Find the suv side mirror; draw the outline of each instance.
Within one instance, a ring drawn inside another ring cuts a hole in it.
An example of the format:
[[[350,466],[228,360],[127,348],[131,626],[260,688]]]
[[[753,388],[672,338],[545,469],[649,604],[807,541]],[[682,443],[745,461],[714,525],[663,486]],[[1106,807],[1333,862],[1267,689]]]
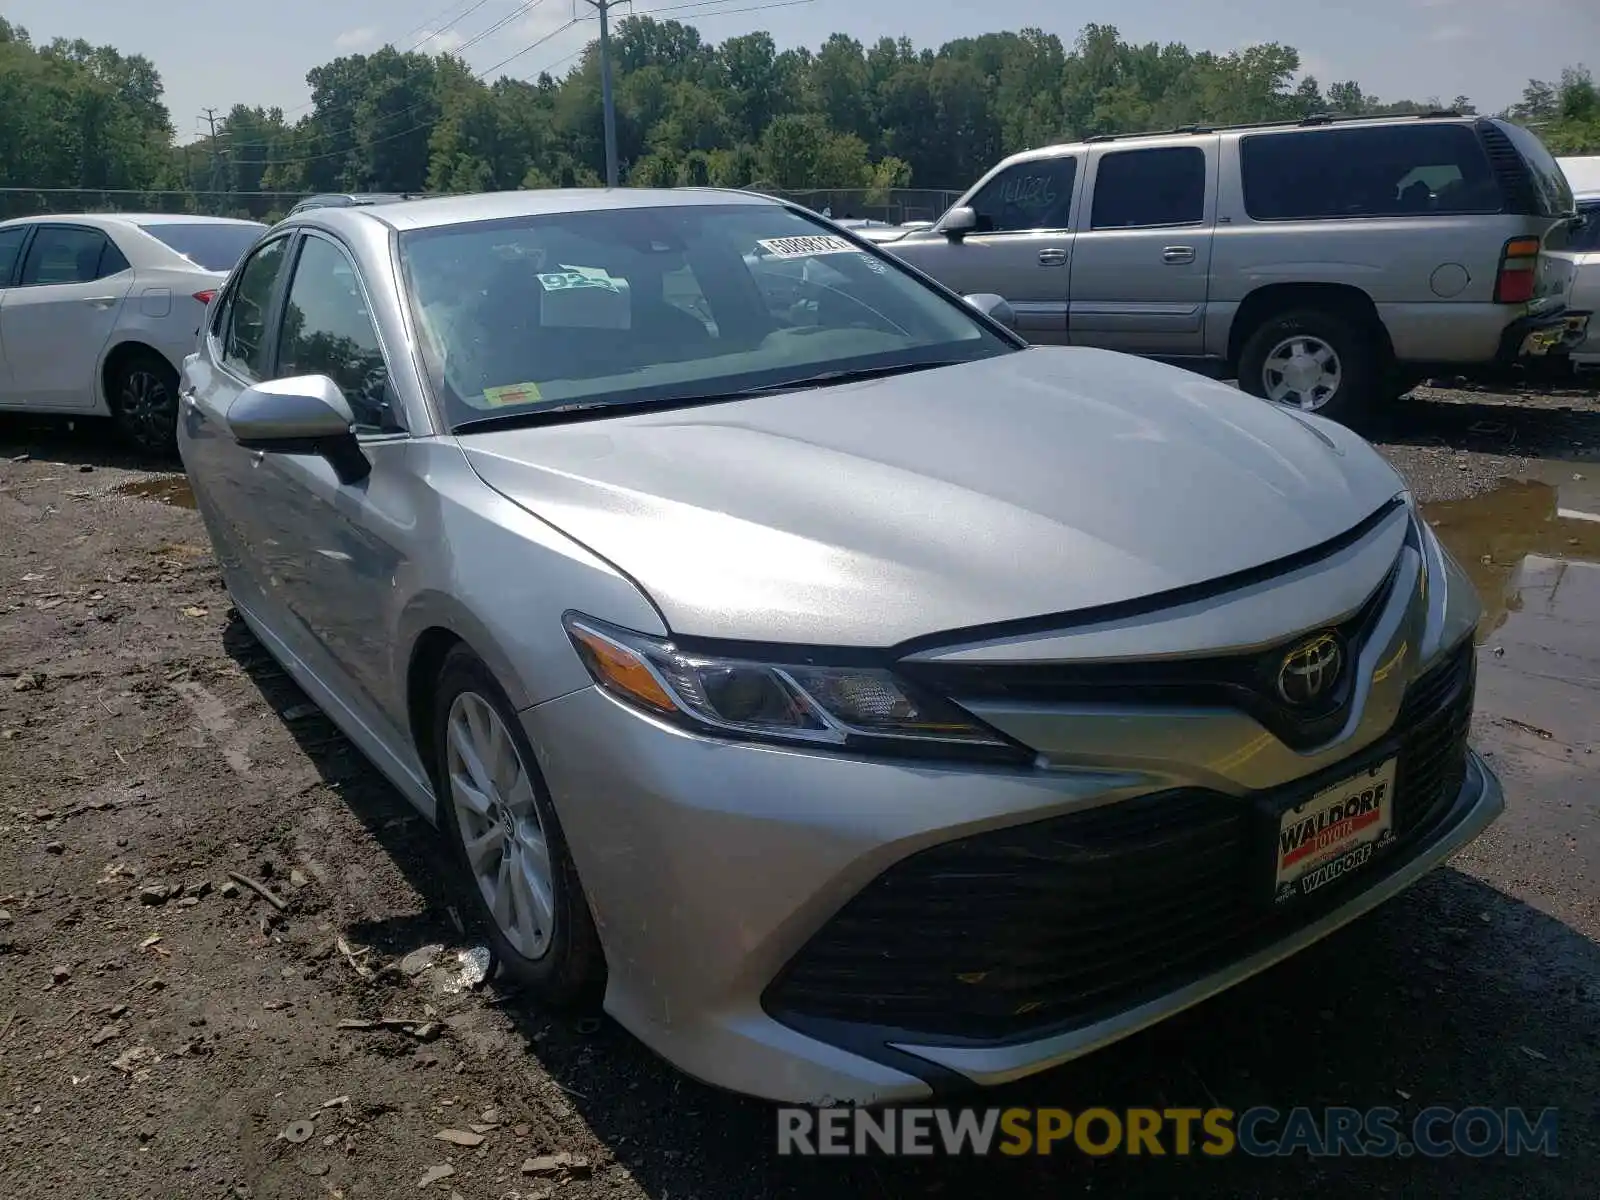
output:
[[[1017,328],[1017,319],[1012,307],[1001,295],[990,293],[978,293],[964,296],[966,303],[1007,328],[1015,332]]]
[[[977,215],[974,209],[969,206],[958,206],[948,211],[937,227],[939,232],[951,239],[958,241],[978,227]]]
[[[289,454],[315,454],[326,458],[343,484],[354,484],[370,474],[370,465],[353,433],[354,417],[340,388],[326,375],[309,375],[265,381],[242,391],[227,411],[227,423],[237,443],[243,448]]]

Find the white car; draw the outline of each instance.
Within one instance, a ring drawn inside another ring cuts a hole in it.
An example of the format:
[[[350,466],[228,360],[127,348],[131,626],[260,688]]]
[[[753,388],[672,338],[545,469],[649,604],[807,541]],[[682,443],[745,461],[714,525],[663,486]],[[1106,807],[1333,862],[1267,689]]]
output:
[[[1568,307],[1574,312],[1591,312],[1586,340],[1572,349],[1569,361],[1580,371],[1600,370],[1600,189],[1590,194],[1578,194],[1577,209],[1584,222],[1573,230],[1569,244],[1569,251],[1573,258],[1573,274],[1568,299]]]
[[[194,351],[205,309],[233,266],[268,227],[258,222],[190,215],[118,214],[32,216],[0,223],[0,410],[112,416],[126,439],[145,451],[166,452],[173,446],[177,412],[178,375],[184,358]]]

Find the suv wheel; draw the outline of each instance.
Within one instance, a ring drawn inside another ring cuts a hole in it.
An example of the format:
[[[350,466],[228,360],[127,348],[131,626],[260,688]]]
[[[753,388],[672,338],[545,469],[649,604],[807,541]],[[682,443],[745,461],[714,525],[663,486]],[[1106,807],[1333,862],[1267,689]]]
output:
[[[157,455],[170,455],[176,450],[176,430],[178,415],[178,376],[169,363],[153,353],[141,352],[127,356],[117,370],[112,385],[111,404],[116,425],[123,438],[138,449]]]
[[[1367,414],[1384,380],[1382,354],[1374,337],[1344,317],[1317,310],[1294,311],[1265,321],[1247,340],[1240,355],[1239,385],[1251,394],[1351,425]]]
[[[600,998],[606,976],[603,955],[588,904],[532,750],[509,701],[488,669],[464,646],[448,654],[439,679],[434,719],[435,777],[440,826],[469,882],[469,901],[488,930],[490,943],[506,970],[546,1004],[556,1008],[589,1006]]]

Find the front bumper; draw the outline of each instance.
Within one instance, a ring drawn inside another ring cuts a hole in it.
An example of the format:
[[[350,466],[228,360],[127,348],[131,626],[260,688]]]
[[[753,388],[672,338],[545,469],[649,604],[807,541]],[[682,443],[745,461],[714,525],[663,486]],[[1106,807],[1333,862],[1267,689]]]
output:
[[[1053,772],[877,761],[705,739],[645,717],[592,688],[529,709],[523,714],[595,912],[610,969],[605,1008],[640,1039],[684,1070],[713,1084],[776,1100],[805,1103],[906,1101],[962,1085],[999,1083],[1045,1069],[1126,1036],[1255,974],[1396,894],[1475,837],[1504,807],[1499,785],[1482,761],[1469,754],[1461,786],[1419,837],[1402,846],[1335,907],[1270,942],[1170,989],[1064,1032],[1000,1041],[885,1036],[881,1028],[774,1017],[763,1002],[775,979],[840,909],[898,862],[954,839],[1045,820],[1150,790],[1149,784],[1118,772]]]

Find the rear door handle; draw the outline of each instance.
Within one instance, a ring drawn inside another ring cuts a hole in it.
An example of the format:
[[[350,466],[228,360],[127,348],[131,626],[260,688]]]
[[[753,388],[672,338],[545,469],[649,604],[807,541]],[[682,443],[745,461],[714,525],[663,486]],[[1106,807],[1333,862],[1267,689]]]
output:
[[[1068,256],[1066,250],[1057,248],[1049,248],[1038,251],[1038,262],[1044,266],[1059,266],[1066,264]]]
[[[1163,249],[1163,262],[1170,264],[1186,264],[1195,262],[1195,251],[1193,247],[1187,246],[1168,246]]]
[[[83,298],[85,303],[98,308],[107,308],[116,303],[118,297],[114,296],[96,296]]]

